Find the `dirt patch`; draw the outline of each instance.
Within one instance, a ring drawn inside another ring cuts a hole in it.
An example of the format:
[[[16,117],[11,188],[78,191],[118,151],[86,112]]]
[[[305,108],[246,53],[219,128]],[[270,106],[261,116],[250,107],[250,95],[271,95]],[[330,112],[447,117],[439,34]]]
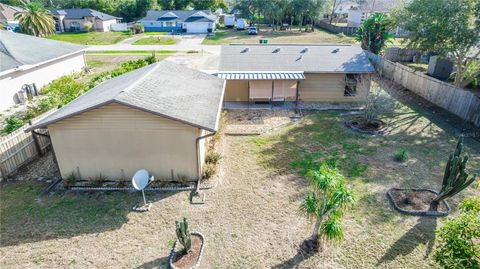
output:
[[[31,180],[36,179],[40,177],[47,178],[55,178],[60,176],[57,165],[56,165],[52,151],[48,151],[45,155],[41,157],[36,159],[28,164],[22,167],[15,173],[10,176],[10,179],[17,180]]]
[[[226,121],[225,134],[262,134],[282,126],[293,121],[292,117],[296,116],[294,110],[231,110],[226,113]]]
[[[348,127],[354,130],[359,132],[364,133],[376,134],[381,132],[385,125],[383,121],[376,119],[368,121],[364,120],[364,119],[359,117],[355,117],[355,118],[347,120],[345,123]]]
[[[192,234],[191,237],[192,242],[191,251],[186,254],[183,251],[183,249],[180,249],[175,252],[173,259],[173,265],[178,268],[190,268],[194,266],[197,262],[200,256],[202,247],[203,245],[203,240],[200,236],[196,234]]]
[[[400,189],[393,189],[388,192],[392,201],[401,212],[412,213],[412,214],[419,213],[417,214],[426,213],[432,211],[431,204],[437,195],[434,191],[419,189],[404,190]],[[446,203],[440,203],[437,208],[437,212],[441,214],[447,214],[450,210]]]

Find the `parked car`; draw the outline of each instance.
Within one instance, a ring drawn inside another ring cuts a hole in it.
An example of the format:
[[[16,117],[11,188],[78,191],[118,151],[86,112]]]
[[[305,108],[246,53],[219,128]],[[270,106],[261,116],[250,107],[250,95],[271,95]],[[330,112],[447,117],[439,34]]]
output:
[[[250,27],[249,29],[249,33],[247,34],[252,35],[257,35],[258,33],[257,27]]]
[[[245,30],[246,24],[246,23],[245,19],[240,18],[240,20],[239,18],[236,22],[236,29],[237,31],[244,30]]]

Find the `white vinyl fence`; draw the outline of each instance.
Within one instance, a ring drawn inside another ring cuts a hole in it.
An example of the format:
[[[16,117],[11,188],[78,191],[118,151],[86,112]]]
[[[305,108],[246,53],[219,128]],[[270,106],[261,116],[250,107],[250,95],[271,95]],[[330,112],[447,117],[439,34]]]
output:
[[[113,31],[123,32],[128,30],[127,23],[115,23],[110,25],[110,30]]]
[[[401,64],[392,62],[370,52],[366,51],[367,55],[371,60],[380,74],[385,77],[399,84],[436,105],[445,109],[465,120],[474,124],[475,126],[480,127],[480,97],[473,93],[454,86],[454,85],[444,82],[419,72],[417,72],[410,68]]]
[[[51,143],[50,138],[42,135],[37,135],[30,132],[26,133],[24,130],[28,128],[29,124],[25,125],[12,133],[2,137],[0,137],[0,180],[4,180],[13,173],[17,171],[21,167],[27,164],[38,157],[44,154],[48,149]],[[55,111],[54,109],[35,118],[31,122],[33,123],[41,119]],[[48,134],[46,131],[42,134]]]

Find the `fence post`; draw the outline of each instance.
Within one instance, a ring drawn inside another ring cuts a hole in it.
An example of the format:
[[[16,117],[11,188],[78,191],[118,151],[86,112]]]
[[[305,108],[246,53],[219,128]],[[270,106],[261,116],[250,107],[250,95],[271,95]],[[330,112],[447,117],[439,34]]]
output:
[[[43,154],[40,144],[38,140],[38,138],[34,131],[31,131],[31,133],[38,155],[43,156]],[[29,119],[29,123],[30,127],[32,125],[32,121],[30,120]]]

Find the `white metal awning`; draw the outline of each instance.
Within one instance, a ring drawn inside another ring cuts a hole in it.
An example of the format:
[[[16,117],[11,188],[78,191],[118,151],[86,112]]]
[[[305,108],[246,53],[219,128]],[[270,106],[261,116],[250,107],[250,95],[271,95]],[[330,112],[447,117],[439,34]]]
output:
[[[219,78],[227,80],[305,80],[304,72],[220,72],[216,74]]]

